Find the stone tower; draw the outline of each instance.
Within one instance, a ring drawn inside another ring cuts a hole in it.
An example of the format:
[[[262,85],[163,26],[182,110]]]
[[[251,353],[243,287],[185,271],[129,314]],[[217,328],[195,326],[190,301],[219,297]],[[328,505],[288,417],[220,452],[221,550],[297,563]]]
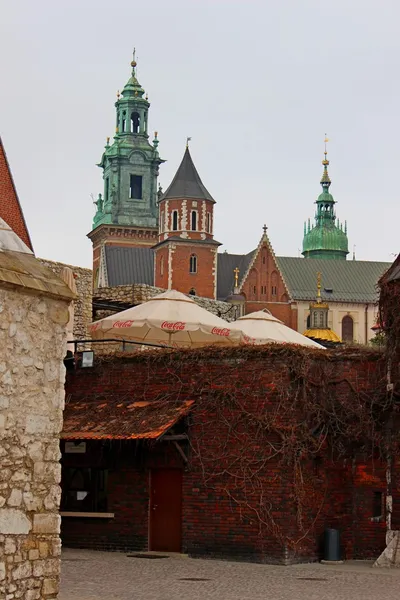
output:
[[[116,111],[116,126],[115,135],[111,144],[108,138],[99,166],[103,169],[104,189],[103,194],[99,194],[96,204],[97,209],[93,222],[93,229],[88,235],[93,244],[93,269],[95,280],[95,288],[102,249],[106,244],[125,246],[145,246],[150,247],[157,242],[158,227],[157,180],[160,164],[164,162],[159,156],[157,133],[155,133],[153,142],[149,143],[148,126],[149,102],[144,90],[139,83],[136,76],[136,62],[134,57],[131,64],[132,73],[121,94],[117,94]]]
[[[159,242],[155,247],[155,285],[167,289],[175,289],[181,292],[216,299],[217,253],[217,248],[221,244],[213,239],[213,212],[215,201],[203,184],[193,162],[187,146],[181,163],[172,182],[159,201]]]
[[[336,203],[329,190],[331,183],[327,168],[329,164],[325,145],[324,159],[322,162],[324,169],[321,180],[322,192],[316,201],[317,207],[315,215],[315,225],[310,226],[310,220],[308,220],[308,228],[304,223],[304,228],[303,249],[302,253],[305,258],[316,258],[340,260],[345,260],[348,252],[347,223],[343,226],[336,217],[334,206]]]

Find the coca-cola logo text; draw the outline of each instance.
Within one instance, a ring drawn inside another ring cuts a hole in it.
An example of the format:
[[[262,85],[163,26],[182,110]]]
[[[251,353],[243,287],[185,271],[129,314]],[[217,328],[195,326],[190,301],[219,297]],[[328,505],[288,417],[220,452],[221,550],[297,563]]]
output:
[[[161,329],[165,329],[173,331],[183,331],[185,328],[185,323],[183,322],[168,322],[166,321],[161,324]]]
[[[134,320],[129,320],[125,321],[117,321],[113,324],[113,328],[128,328],[132,325],[133,321]]]
[[[212,334],[226,337],[230,335],[230,329],[226,328],[222,328],[214,327],[211,332]]]

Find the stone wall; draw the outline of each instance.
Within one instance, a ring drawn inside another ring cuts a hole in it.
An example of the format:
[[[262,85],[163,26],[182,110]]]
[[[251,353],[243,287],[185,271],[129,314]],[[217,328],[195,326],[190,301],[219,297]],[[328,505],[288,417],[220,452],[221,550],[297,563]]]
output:
[[[61,271],[66,267],[70,268],[73,272],[77,289],[78,297],[74,304],[74,339],[83,339],[90,337],[88,333],[88,326],[92,321],[92,270],[90,269],[74,266],[66,264],[43,259],[37,259],[44,265],[60,276]]]
[[[68,319],[68,305],[65,301],[0,287],[0,346],[2,350],[0,362],[0,598],[9,600],[20,598],[24,600],[51,600],[57,598],[60,563],[60,518],[58,514],[60,495],[59,433],[62,427],[65,370],[63,364],[66,345],[65,325]]]
[[[131,305],[136,305],[146,301],[153,297],[166,291],[164,289],[144,284],[133,284],[124,286],[108,287],[98,288],[95,293],[96,300],[130,304]],[[208,298],[193,296],[193,300],[200,306],[229,322],[234,321],[236,317],[235,309],[233,305],[229,303]],[[98,314],[96,318],[101,318]]]

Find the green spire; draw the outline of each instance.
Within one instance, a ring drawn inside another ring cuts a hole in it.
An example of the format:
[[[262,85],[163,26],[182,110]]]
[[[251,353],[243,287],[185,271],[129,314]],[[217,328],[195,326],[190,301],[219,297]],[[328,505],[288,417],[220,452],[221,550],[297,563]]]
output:
[[[315,226],[308,230],[303,239],[303,256],[307,258],[321,258],[345,260],[348,252],[347,225],[344,232],[342,226],[336,218],[335,209],[335,201],[329,190],[331,182],[328,172],[329,161],[327,157],[327,151],[326,146],[327,138],[325,138],[325,146],[324,157],[322,164],[324,168],[320,182],[322,187],[322,192],[319,196],[316,202],[317,207],[315,215]]]
[[[123,225],[154,228],[158,228],[157,179],[160,164],[164,162],[160,157],[158,151],[158,138],[156,133],[152,145],[149,140],[148,127],[149,101],[137,79],[137,64],[134,51],[131,65],[132,73],[121,93],[117,92],[116,111],[116,130],[112,145],[108,138],[99,167],[103,168],[104,190],[102,202],[96,201],[97,209],[93,224],[93,229],[102,224]]]

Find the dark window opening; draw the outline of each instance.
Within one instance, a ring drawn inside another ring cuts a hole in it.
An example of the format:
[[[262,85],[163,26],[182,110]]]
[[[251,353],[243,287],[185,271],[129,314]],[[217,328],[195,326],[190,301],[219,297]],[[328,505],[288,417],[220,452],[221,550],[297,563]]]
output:
[[[196,290],[193,288],[191,288],[189,292],[189,295],[194,296],[196,296]]]
[[[267,263],[266,262],[266,258],[267,257],[263,256],[263,264]]]
[[[178,229],[178,211],[174,210],[172,214],[172,227],[173,231],[177,231]]]
[[[133,199],[142,199],[142,176],[134,175],[130,175],[130,198]]]
[[[126,114],[125,110],[122,114],[122,132],[125,132],[126,130]]]
[[[197,273],[197,259],[196,255],[191,255],[190,260],[190,273]]]
[[[255,295],[256,293],[256,286],[254,286],[253,291]]]
[[[342,341],[347,342],[353,342],[354,337],[354,323],[352,317],[348,315],[346,315],[342,320]]]
[[[309,329],[311,324],[311,315],[308,315],[307,318],[306,325],[307,329]]]
[[[105,201],[108,202],[109,198],[109,177],[107,177],[105,181],[105,194],[104,192],[105,197]]]
[[[275,296],[277,295],[277,288],[276,286],[272,286],[272,295]]]
[[[210,213],[207,213],[206,225],[206,229],[208,233],[211,233],[211,217]]]
[[[197,229],[197,211],[192,211],[191,216],[191,229],[192,231],[196,231]]]
[[[75,512],[107,512],[107,470],[103,469],[83,468],[64,468],[62,474],[62,487],[61,510]]]
[[[161,257],[160,262],[160,275],[162,276],[164,273],[164,257]]]
[[[383,493],[379,491],[373,493],[373,505],[372,509],[373,515],[372,513],[373,518],[378,518],[382,516],[383,514]]]
[[[133,112],[131,115],[131,129],[132,133],[139,133],[140,125],[140,117],[138,113],[137,112]]]

